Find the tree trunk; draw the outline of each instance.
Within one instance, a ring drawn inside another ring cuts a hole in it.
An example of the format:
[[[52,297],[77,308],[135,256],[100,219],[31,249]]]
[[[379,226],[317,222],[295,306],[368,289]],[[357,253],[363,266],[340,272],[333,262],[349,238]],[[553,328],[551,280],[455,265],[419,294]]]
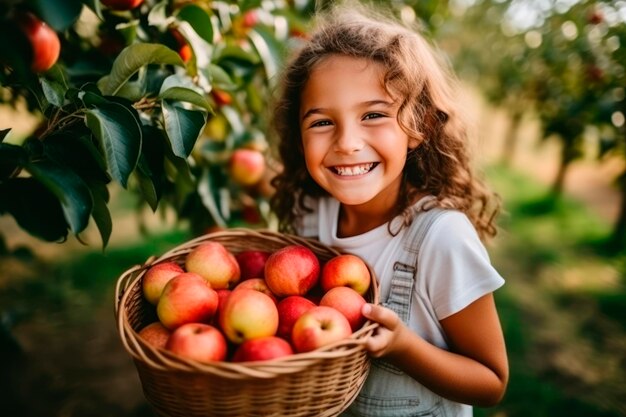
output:
[[[626,248],[626,169],[621,175],[619,179],[619,183],[621,198],[620,208],[618,218],[613,230],[613,234],[611,240],[613,246],[617,249],[622,249]]]
[[[505,166],[510,166],[514,156],[516,147],[518,140],[518,135],[519,127],[521,123],[523,112],[519,110],[514,110],[508,130],[508,132],[505,138],[502,156],[502,164]]]

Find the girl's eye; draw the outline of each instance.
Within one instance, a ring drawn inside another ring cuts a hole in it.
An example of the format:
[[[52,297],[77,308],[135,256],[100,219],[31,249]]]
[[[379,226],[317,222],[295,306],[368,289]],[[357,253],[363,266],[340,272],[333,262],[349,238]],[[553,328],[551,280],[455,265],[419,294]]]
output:
[[[386,116],[380,113],[367,113],[363,118],[363,120],[368,120],[372,119],[385,117]]]
[[[311,123],[310,127],[320,127],[327,126],[331,125],[331,122],[328,120],[321,120]]]

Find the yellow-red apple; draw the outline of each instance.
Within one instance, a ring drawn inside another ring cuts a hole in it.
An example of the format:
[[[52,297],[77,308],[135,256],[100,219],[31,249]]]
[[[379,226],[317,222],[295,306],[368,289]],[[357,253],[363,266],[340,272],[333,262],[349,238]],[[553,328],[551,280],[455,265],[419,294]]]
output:
[[[327,262],[323,266],[320,280],[323,291],[326,292],[335,287],[342,286],[346,286],[351,288],[361,295],[365,295],[371,283],[371,278],[369,270],[366,264],[360,257],[350,254],[342,254],[332,258]]]
[[[287,341],[277,336],[269,336],[247,340],[237,347],[232,359],[233,362],[246,362],[270,360],[290,355],[294,353],[293,349]]]
[[[227,342],[223,334],[216,328],[208,324],[200,323],[187,323],[174,330],[171,335],[166,346],[167,349],[180,356],[202,362],[222,361],[226,359],[228,348]]]
[[[171,260],[166,262],[159,263],[149,268],[142,279],[142,288],[143,294],[147,301],[154,305],[157,304],[165,286],[173,277],[185,272],[181,266]]]
[[[220,313],[220,326],[228,339],[234,343],[241,343],[246,340],[262,337],[275,335],[278,325],[278,314],[275,302],[267,295],[256,290],[243,288],[245,289],[235,290],[231,292],[227,299],[223,309]]]
[[[281,337],[287,340],[291,340],[291,334],[293,326],[299,317],[307,311],[316,306],[316,304],[310,300],[302,296],[289,296],[279,301],[277,305],[279,319],[279,323],[277,331],[277,336]]]
[[[29,12],[21,12],[16,15],[16,21],[17,25],[26,38],[27,38],[32,50],[31,70],[38,73],[46,71],[52,67],[57,61],[60,54],[61,46],[59,38],[56,32],[36,16]]]
[[[352,333],[350,325],[346,317],[340,312],[332,307],[324,306],[315,306],[301,316],[296,322],[293,327],[291,340],[296,351],[299,352],[308,352],[344,339],[349,337]]]
[[[187,271],[197,273],[210,283],[211,287],[215,289],[228,288],[236,284],[240,278],[240,269],[234,254],[229,251],[224,245],[218,242],[209,241],[201,244],[190,251],[185,258],[185,266]]]
[[[193,322],[210,323],[217,310],[218,302],[218,296],[216,291],[212,289],[209,283],[196,273],[186,272],[173,278],[167,283],[157,304],[157,315],[162,324],[170,330],[174,329],[184,324]]]
[[[171,333],[163,324],[158,321],[149,324],[142,328],[138,333],[139,336],[149,344],[157,348],[165,348],[166,345]]]
[[[235,256],[240,267],[241,275],[241,281],[243,281],[252,278],[264,278],[264,270],[266,261],[271,254],[269,251],[257,250],[245,250],[238,253]]]
[[[265,170],[265,157],[261,152],[251,149],[242,148],[234,150],[229,162],[229,169],[232,180],[238,184],[245,186],[251,186],[259,182],[262,177]]]
[[[247,288],[262,292],[267,295],[276,303],[278,302],[277,298],[272,292],[264,279],[260,278],[252,278],[241,282],[232,290],[235,291]]]
[[[353,332],[359,329],[364,324],[366,320],[361,311],[362,306],[366,303],[366,299],[350,287],[344,287],[340,286],[331,289],[323,295],[320,301],[320,305],[334,308],[340,312],[347,318]]]
[[[265,270],[265,279],[272,292],[279,297],[285,297],[291,295],[304,295],[319,282],[320,266],[319,261],[314,252],[306,246],[300,245],[289,245],[273,252],[266,261]]]
[[[219,327],[219,317],[224,307],[226,300],[230,294],[232,290],[228,289],[217,289],[216,291],[218,295],[218,305],[217,310],[213,319],[213,323]]]

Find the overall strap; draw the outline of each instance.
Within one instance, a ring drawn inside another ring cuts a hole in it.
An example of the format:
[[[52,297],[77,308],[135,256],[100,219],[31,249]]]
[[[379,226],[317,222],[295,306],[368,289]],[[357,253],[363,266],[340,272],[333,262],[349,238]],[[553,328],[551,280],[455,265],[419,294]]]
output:
[[[419,252],[425,236],[432,225],[446,210],[439,208],[432,208],[432,209],[420,212],[416,216],[404,235],[403,241],[396,261],[393,267],[394,271],[388,299],[384,304],[389,308],[395,311],[403,322],[408,324],[410,316],[412,295],[415,282]]]

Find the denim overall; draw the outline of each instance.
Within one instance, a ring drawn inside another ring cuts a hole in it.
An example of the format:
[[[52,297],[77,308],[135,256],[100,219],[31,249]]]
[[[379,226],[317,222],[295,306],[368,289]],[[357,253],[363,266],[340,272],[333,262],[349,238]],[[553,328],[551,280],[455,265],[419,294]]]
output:
[[[393,365],[381,359],[373,359],[369,374],[363,387],[355,400],[341,416],[366,417],[410,417],[423,416],[446,417],[471,415],[471,409],[438,396]],[[444,210],[435,208],[418,214],[406,232],[398,260],[394,265],[394,272],[388,297],[382,304],[396,312],[401,320],[408,325],[411,313],[411,304],[419,250],[423,239],[430,227]]]

